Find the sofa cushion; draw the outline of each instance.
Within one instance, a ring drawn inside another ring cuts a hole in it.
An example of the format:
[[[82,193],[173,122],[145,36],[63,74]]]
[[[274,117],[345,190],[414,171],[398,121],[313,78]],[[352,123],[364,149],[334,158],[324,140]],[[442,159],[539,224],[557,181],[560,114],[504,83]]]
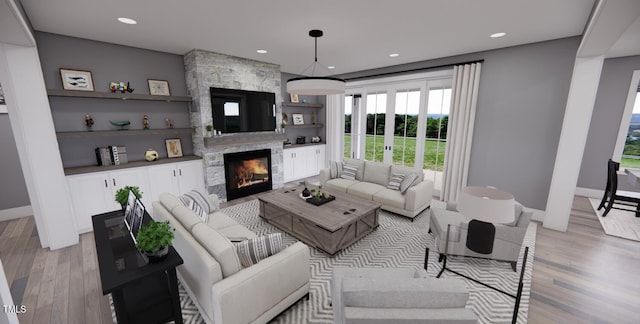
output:
[[[420,182],[424,180],[424,171],[418,168],[409,167],[401,165],[392,165],[391,169],[391,173],[400,173],[405,175],[405,176],[411,173],[415,173],[418,177],[419,181]]]
[[[205,222],[207,221],[209,214],[215,211],[215,209],[213,205],[205,194],[197,190],[192,190],[179,197],[180,201],[187,207],[189,208]]]
[[[369,200],[373,200],[373,196],[378,192],[386,189],[385,187],[377,184],[366,182],[359,182],[347,188],[347,193],[356,196]]]
[[[330,170],[330,179],[333,179],[339,177],[342,173],[343,163],[340,161],[331,161],[329,162]]]
[[[241,225],[235,225],[216,230],[233,242],[239,242],[255,238],[257,235],[245,227]]]
[[[332,179],[327,181],[325,184],[324,189],[330,191],[338,191],[343,193],[347,193],[348,188],[353,185],[357,183],[359,183],[359,181],[355,180],[350,180],[339,178],[335,178],[337,179]]]
[[[387,188],[390,189],[399,191],[400,189],[400,185],[404,179],[405,175],[403,174],[397,173],[393,173],[395,174],[392,174],[387,185]]]
[[[348,158],[344,158],[343,165],[351,165],[357,167],[358,171],[355,178],[356,180],[363,181],[364,177],[364,167],[365,161],[363,160],[354,159]]]
[[[191,232],[194,226],[199,223],[202,223],[202,220],[190,209],[183,205],[181,205],[174,208],[171,212],[173,215],[182,225],[187,231]]]
[[[227,277],[239,271],[242,267],[234,246],[227,238],[209,226],[203,223],[199,223],[194,226],[192,230],[192,235],[220,265],[223,276]]]
[[[419,182],[419,177],[418,175],[414,173],[409,173],[411,174],[406,175],[400,185],[400,192],[403,194],[411,187],[415,185]]]
[[[166,209],[170,212],[176,207],[179,206],[183,206],[183,203],[175,196],[167,192],[165,192],[160,194],[159,199],[160,202],[164,207]]]
[[[259,262],[259,261],[279,252],[283,249],[282,233],[274,233],[247,240],[246,240],[236,244],[237,252],[242,265],[248,267]]]
[[[363,181],[378,184],[383,186],[387,186],[389,182],[391,166],[392,165],[379,162],[366,161],[364,167],[364,176]]]
[[[373,195],[373,201],[377,202],[384,205],[390,206],[401,209],[404,209],[405,205],[405,197],[400,191],[386,188],[379,191]]]
[[[351,165],[344,165],[342,169],[342,173],[341,173],[340,177],[347,180],[355,180],[357,172],[358,172],[358,167]]]

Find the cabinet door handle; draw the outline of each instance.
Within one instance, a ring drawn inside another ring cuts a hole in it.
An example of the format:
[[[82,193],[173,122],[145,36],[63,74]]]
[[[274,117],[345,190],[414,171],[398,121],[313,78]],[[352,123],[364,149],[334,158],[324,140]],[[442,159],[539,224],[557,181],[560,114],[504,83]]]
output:
[[[108,188],[108,184],[106,179],[104,180],[105,186],[105,188]]]
[[[113,180],[112,178],[114,187],[116,186],[116,182],[114,177]]]
[[[176,173],[174,169],[173,172],[174,177],[176,177]]]
[[[182,173],[180,168],[179,171],[179,175],[182,176]]]

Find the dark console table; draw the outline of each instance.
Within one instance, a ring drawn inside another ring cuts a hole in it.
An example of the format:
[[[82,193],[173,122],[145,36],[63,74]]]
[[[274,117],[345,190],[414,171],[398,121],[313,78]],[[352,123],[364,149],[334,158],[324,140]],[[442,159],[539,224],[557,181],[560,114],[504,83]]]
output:
[[[123,220],[123,212],[119,210],[97,215],[92,217],[100,277],[104,295],[111,293],[118,323],[159,323],[173,320],[177,323],[183,323],[175,268],[184,262],[180,256],[173,247],[169,247],[169,253],[166,259],[157,263],[148,263],[147,258],[137,251]],[[151,221],[151,217],[145,213],[143,224]]]

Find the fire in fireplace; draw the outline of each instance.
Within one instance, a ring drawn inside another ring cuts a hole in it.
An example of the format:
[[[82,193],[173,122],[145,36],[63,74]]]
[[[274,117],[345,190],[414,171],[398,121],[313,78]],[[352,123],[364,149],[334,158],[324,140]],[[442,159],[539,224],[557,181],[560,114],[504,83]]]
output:
[[[230,200],[261,192],[271,190],[272,188],[271,163],[271,150],[269,149],[224,154],[225,176],[226,182],[227,200]]]

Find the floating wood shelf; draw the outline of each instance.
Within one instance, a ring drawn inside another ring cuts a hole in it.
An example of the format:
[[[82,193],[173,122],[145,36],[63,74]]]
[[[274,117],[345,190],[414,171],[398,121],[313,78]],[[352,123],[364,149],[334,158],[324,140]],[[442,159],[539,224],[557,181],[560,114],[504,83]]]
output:
[[[185,156],[177,158],[162,158],[158,160],[150,162],[143,160],[135,161],[131,161],[127,163],[118,165],[100,166],[90,166],[72,167],[64,168],[65,175],[72,175],[89,173],[122,169],[156,165],[160,164],[171,163],[195,160],[201,159],[201,157],[195,156]]]
[[[172,102],[191,102],[192,98],[188,96],[164,96],[141,94],[125,93],[115,92],[117,93],[105,92],[72,91],[52,89],[48,89],[47,92],[48,96],[59,97],[69,97],[92,98],[110,99],[131,100],[161,101]]]
[[[303,125],[287,125],[285,129],[292,128],[321,128],[325,125],[321,124],[305,124]]]
[[[95,131],[80,131],[58,132],[56,134],[59,139],[66,138],[88,138],[101,137],[124,136],[156,135],[168,135],[191,134],[194,130],[191,128],[175,128],[171,129],[160,129],[138,130],[117,130]]]
[[[282,106],[286,107],[290,107],[309,108],[321,108],[325,106],[322,104],[301,103],[294,103],[288,102],[284,102],[283,101]]]

